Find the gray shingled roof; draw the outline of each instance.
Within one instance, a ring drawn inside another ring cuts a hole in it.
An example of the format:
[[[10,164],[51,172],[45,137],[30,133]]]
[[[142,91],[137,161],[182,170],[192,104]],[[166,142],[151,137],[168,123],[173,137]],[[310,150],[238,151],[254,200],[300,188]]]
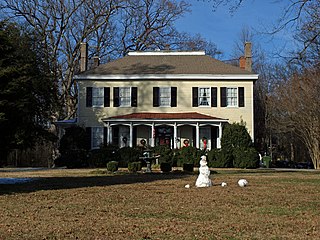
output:
[[[253,73],[232,65],[228,64],[205,55],[129,55],[117,60],[99,66],[94,69],[89,70],[79,74],[79,76],[94,75],[117,75],[152,74],[240,74],[249,75]]]

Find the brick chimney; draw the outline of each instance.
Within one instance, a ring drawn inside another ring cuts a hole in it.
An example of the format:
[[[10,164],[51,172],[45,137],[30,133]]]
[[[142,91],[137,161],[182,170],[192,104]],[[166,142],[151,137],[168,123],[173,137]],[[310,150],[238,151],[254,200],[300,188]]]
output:
[[[239,66],[241,69],[245,69],[246,61],[244,56],[241,56],[239,59]]]
[[[245,60],[245,70],[246,70],[251,72],[252,70],[252,57],[251,42],[245,42],[245,56],[244,54]]]
[[[80,44],[80,72],[83,72],[87,70],[88,62],[88,44],[84,42]]]
[[[239,66],[240,68],[251,72],[252,70],[252,57],[251,46],[251,42],[246,42],[244,46],[244,56],[241,56],[239,59]]]
[[[95,68],[99,66],[100,64],[100,58],[98,56],[94,56],[93,59],[93,66],[91,67]]]

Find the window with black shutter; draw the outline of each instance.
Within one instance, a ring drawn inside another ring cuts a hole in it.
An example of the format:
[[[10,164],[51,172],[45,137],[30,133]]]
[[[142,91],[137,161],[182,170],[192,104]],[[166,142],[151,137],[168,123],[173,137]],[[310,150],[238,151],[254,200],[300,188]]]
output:
[[[220,95],[221,93],[220,99],[221,107],[226,107],[227,105],[227,94],[226,87],[221,87],[220,90]]]
[[[217,107],[217,87],[212,87],[211,90],[211,107]]]
[[[87,87],[86,90],[86,107],[92,107],[92,87]]]
[[[110,107],[110,87],[104,87],[104,107]]]
[[[133,107],[137,107],[137,100],[138,102],[137,97],[138,97],[137,94],[138,94],[137,91],[137,87],[132,87],[131,92],[131,106]]]
[[[115,107],[119,107],[119,87],[114,87],[113,90],[113,106]]]
[[[198,87],[192,87],[192,107],[198,107]]]
[[[171,87],[171,107],[177,107],[177,87]]]
[[[239,107],[244,107],[245,105],[245,100],[244,91],[244,87],[239,87],[238,90],[238,94],[239,96],[238,101]]]
[[[159,105],[159,87],[153,87],[153,107],[159,107],[160,103]]]

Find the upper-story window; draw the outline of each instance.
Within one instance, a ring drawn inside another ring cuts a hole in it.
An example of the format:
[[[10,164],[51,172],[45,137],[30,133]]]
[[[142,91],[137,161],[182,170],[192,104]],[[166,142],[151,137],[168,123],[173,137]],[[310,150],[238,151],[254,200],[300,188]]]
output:
[[[92,106],[95,107],[103,107],[104,103],[104,89],[103,87],[100,87],[96,88],[92,88]]]
[[[231,107],[238,106],[238,101],[237,88],[229,88],[228,86],[226,95],[227,99],[227,106]]]
[[[221,93],[221,97],[220,99],[221,103],[221,107],[243,107],[245,106],[244,87],[221,87],[220,89]]]
[[[212,107],[217,107],[217,87],[193,87],[192,90],[192,106],[195,107],[203,106]]]
[[[205,87],[205,88],[200,87],[199,89],[198,87],[199,93],[198,92],[199,96],[199,106],[210,106],[210,89],[209,87]]]
[[[169,87],[160,87],[159,89],[160,91],[159,96],[159,100],[160,106],[171,106],[171,88]]]
[[[176,107],[177,105],[177,87],[154,87],[153,90],[153,106],[156,107]]]
[[[114,107],[137,107],[137,87],[114,87],[113,89],[113,93]]]
[[[127,107],[131,105],[131,91],[130,87],[120,87],[119,90],[119,106],[125,106]]]
[[[110,105],[110,88],[108,87],[87,87],[86,90],[86,106],[89,107],[109,107]]]

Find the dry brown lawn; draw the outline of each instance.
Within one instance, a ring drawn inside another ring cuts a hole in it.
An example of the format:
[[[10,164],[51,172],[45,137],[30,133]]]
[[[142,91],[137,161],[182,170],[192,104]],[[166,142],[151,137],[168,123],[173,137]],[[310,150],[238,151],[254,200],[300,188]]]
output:
[[[12,172],[0,168],[0,177],[36,177],[36,181],[13,185],[0,185],[0,239],[320,239],[320,172],[282,172],[254,170],[242,171],[226,170],[210,175],[214,183],[213,187],[200,189],[193,187],[198,174],[184,174],[180,172],[165,174],[155,172],[151,174],[130,174],[126,173],[108,174],[90,169],[78,170],[59,170]],[[237,181],[243,177],[250,183],[244,188],[237,187]],[[228,182],[228,187],[220,187],[221,182]],[[191,184],[191,189],[184,188],[185,184]]]

